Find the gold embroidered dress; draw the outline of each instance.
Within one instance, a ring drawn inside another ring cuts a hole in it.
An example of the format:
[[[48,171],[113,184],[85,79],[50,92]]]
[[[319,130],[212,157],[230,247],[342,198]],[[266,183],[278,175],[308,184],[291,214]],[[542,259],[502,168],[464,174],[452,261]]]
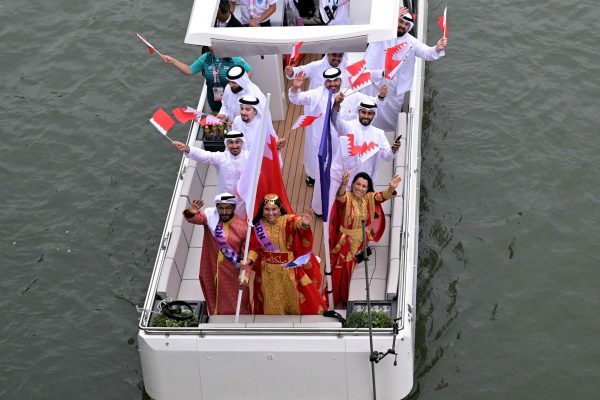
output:
[[[330,224],[330,252],[332,268],[333,297],[336,304],[340,301],[347,302],[351,276],[356,262],[355,255],[363,249],[361,220],[366,220],[366,231],[367,241],[379,241],[385,229],[385,218],[380,204],[394,196],[387,190],[379,192],[370,192],[360,197],[356,196],[350,191],[341,196],[337,196],[332,210]]]
[[[280,251],[269,251],[263,247],[256,233],[257,226],[251,239],[249,258],[254,261],[254,268],[256,275],[254,281],[254,302],[255,312],[273,315],[300,314],[321,314],[325,308],[325,302],[321,290],[321,284],[322,278],[319,263],[311,252],[313,243],[312,232],[309,228],[303,227],[300,216],[290,214],[279,217],[274,223],[269,223],[265,218],[261,219],[261,225],[266,231],[268,239]],[[302,256],[310,257],[305,264],[289,268],[284,266]]]

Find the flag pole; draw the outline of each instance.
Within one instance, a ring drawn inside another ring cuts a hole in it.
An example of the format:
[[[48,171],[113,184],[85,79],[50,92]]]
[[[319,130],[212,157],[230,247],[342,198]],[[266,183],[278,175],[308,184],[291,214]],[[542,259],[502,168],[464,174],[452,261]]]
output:
[[[253,192],[251,193],[250,200],[250,204],[247,204],[247,209],[250,213],[247,217],[247,221],[248,227],[246,237],[243,263],[245,264],[248,259],[249,248],[251,235],[252,223],[254,206],[258,182],[259,176],[260,166],[262,162],[264,151],[264,147],[266,143],[266,136],[267,132],[266,125],[267,122],[266,113],[263,113],[263,118],[261,126],[261,135],[258,143],[263,145],[258,147],[258,154],[255,161],[255,169],[258,173],[252,178],[253,180],[251,187]],[[239,319],[241,304],[243,289],[243,282],[245,278],[245,271],[243,268],[240,272],[240,282],[237,301],[235,319],[235,323],[239,323]],[[269,106],[271,94],[269,92],[266,97],[266,102],[264,110],[267,110]]]
[[[446,38],[447,38],[447,4],[444,10],[444,28],[443,37]]]
[[[330,254],[329,241],[329,222],[327,217],[327,221],[323,221],[323,238],[325,249],[325,270],[327,289],[329,306],[329,310],[334,310],[335,308],[333,297],[332,283]],[[322,211],[329,213],[328,209]]]

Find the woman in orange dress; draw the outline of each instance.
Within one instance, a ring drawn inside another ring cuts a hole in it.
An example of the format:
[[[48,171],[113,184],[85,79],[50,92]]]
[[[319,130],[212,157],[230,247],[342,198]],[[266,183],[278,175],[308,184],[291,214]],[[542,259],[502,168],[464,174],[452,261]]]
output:
[[[374,192],[371,176],[363,172],[356,174],[352,181],[351,190],[347,193],[346,189],[349,179],[349,174],[346,170],[342,177],[342,182],[338,190],[334,204],[332,208],[330,220],[330,252],[332,271],[333,297],[336,305],[340,304],[344,305],[348,300],[348,296],[350,281],[354,267],[357,263],[356,256],[363,248],[362,220],[365,220],[367,241],[379,241],[385,229],[385,218],[381,204],[395,195],[395,190],[402,178],[397,174],[390,181],[389,186],[385,191]]]

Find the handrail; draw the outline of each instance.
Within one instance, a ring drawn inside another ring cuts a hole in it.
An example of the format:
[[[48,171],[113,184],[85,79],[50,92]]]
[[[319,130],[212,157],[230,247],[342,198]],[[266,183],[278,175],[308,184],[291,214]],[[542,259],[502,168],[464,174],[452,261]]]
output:
[[[164,264],[164,262],[170,241],[175,215],[175,210],[178,204],[175,200],[180,196],[181,192],[183,177],[189,161],[186,157],[182,156],[177,175],[175,186],[172,195],[167,217],[160,240],[161,245],[159,247],[152,273],[147,294],[139,321],[139,328],[144,329],[148,324],[151,314],[158,285]],[[197,137],[198,129],[198,122],[193,122],[188,133],[187,144],[193,144]],[[199,102],[199,107],[204,104],[206,100],[207,88],[206,83],[204,83]]]

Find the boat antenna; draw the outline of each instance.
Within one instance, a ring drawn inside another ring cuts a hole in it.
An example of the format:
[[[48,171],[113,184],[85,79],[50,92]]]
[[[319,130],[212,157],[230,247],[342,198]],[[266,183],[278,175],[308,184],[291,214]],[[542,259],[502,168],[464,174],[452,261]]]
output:
[[[374,351],[373,346],[373,341],[371,308],[370,295],[368,265],[367,240],[366,231],[366,222],[363,218],[361,222],[362,232],[363,254],[365,274],[366,294],[366,300],[368,324],[369,331],[370,351],[369,357],[371,365],[372,384],[373,390],[373,400],[377,400],[376,389],[375,364],[378,360],[379,353]]]

